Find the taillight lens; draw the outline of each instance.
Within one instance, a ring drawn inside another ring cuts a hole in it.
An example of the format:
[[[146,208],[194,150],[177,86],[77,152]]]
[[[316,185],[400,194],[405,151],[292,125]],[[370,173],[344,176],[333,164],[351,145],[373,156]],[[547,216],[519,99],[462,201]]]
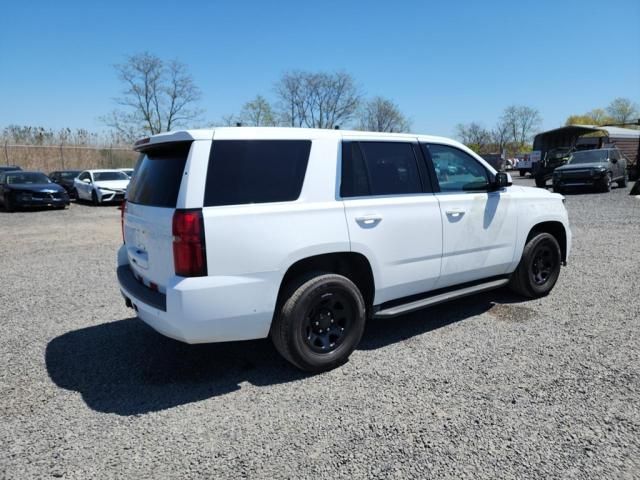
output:
[[[176,210],[173,217],[173,243],[174,265],[176,275],[187,277],[206,276],[207,274],[205,241],[202,211],[199,209],[191,210]]]
[[[124,199],[120,207],[121,213],[121,225],[122,237],[123,243],[127,243],[125,242],[124,221],[124,216],[127,209],[127,203]]]

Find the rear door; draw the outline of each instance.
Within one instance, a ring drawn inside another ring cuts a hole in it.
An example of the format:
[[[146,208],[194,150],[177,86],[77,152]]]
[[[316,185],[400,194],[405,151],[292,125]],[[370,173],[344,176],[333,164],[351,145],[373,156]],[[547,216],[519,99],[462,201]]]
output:
[[[212,142],[198,141],[200,142],[186,141],[157,144],[142,151],[136,167],[137,174],[130,182],[127,192],[127,209],[124,218],[124,237],[130,266],[134,273],[148,286],[156,285],[159,291],[164,293],[168,282],[174,275],[172,224],[174,212],[179,203],[184,201],[185,194],[181,194],[181,189],[186,186],[189,173],[190,155],[195,144],[203,144],[207,151]]]
[[[376,293],[374,301],[377,304],[434,289],[440,274],[442,247],[442,224],[438,202],[431,190],[424,161],[417,142],[411,139],[391,141],[363,141],[346,138],[342,145],[342,158],[340,194],[343,201],[352,250],[364,254],[371,262],[376,282]]]
[[[517,223],[516,207],[507,188],[496,191],[489,191],[491,173],[480,161],[455,146],[431,143],[423,145],[423,150],[429,160],[437,181],[435,195],[440,203],[443,233],[443,252],[441,276],[438,284],[440,288],[505,274],[513,260],[516,241]]]

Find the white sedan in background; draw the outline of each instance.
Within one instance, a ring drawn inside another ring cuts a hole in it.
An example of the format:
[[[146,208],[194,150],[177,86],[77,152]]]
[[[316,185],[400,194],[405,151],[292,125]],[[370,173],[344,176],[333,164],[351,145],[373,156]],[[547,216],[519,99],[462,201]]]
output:
[[[113,169],[101,169],[99,170],[86,170],[80,173],[74,180],[74,186],[76,193],[77,199],[91,201],[95,206],[107,202],[116,202],[124,200],[127,187],[130,181],[130,177],[125,173],[119,170]]]

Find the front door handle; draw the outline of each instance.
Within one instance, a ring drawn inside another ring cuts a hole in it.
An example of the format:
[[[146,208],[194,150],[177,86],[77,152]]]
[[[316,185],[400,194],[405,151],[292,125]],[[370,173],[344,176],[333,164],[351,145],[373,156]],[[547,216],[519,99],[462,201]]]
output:
[[[450,217],[458,218],[465,214],[465,210],[457,208],[447,209],[446,212],[447,216],[452,216]]]
[[[356,217],[355,219],[358,224],[365,226],[374,226],[378,224],[382,219],[382,217],[378,215],[363,215],[365,216]]]

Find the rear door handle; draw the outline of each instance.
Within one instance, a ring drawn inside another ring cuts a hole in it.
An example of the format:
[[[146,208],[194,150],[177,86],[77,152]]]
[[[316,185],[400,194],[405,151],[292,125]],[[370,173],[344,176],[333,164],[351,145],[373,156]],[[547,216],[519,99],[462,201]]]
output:
[[[382,217],[378,215],[373,214],[371,215],[366,215],[358,217],[355,218],[356,222],[360,224],[360,225],[369,226],[374,226],[379,223],[382,219]]]

